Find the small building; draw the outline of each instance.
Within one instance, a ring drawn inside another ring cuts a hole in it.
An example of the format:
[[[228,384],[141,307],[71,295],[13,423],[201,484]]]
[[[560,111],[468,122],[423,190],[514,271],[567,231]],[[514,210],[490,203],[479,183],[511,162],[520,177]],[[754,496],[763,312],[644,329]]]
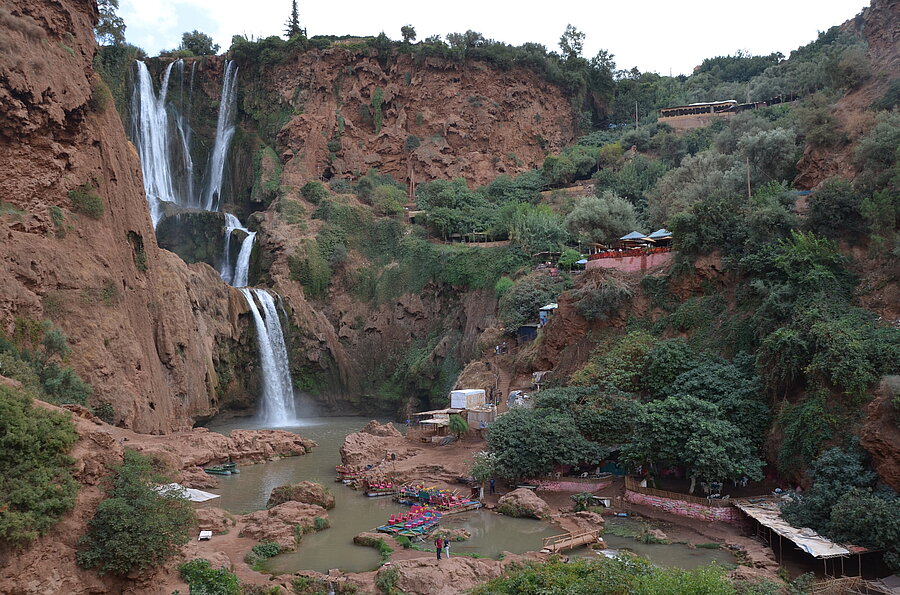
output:
[[[517,330],[517,340],[520,345],[534,340],[537,336],[539,325],[536,323],[531,323],[520,326]]]
[[[558,308],[558,303],[551,303],[544,306],[539,309],[539,327],[546,325],[550,318],[555,312]]]
[[[450,391],[450,407],[453,408],[469,410],[480,406],[484,406],[486,402],[486,391],[483,389],[461,389]]]
[[[489,404],[466,410],[467,421],[471,429],[484,429],[490,426],[496,420],[497,414],[497,408],[493,405]]]

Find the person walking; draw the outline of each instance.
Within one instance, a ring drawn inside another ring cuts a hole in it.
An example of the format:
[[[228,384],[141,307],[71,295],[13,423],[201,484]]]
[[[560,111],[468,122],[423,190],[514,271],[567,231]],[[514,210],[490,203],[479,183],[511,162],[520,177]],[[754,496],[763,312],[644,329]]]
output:
[[[436,550],[436,558],[438,561],[441,560],[441,554],[443,547],[443,542],[441,537],[436,537],[434,543]]]
[[[444,554],[446,558],[446,559],[450,559],[450,538],[445,536],[443,540],[444,550]]]

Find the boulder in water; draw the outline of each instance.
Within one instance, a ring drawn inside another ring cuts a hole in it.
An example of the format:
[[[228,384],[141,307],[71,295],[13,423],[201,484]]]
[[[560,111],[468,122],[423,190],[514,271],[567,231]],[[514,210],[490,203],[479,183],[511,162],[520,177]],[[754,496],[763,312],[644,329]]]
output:
[[[508,516],[517,517],[529,517],[539,519],[549,518],[552,514],[548,504],[531,490],[527,488],[519,488],[501,497],[498,502],[497,512]]]
[[[276,487],[272,492],[267,503],[267,508],[271,508],[278,505],[286,502],[293,501],[317,505],[325,509],[332,509],[335,505],[335,499],[328,489],[318,483],[308,481],[305,481],[294,484],[289,484]]]
[[[267,510],[258,511],[244,516],[245,525],[238,535],[242,537],[249,537],[259,541],[277,542],[285,549],[293,549],[302,534],[315,529],[315,521],[316,517],[328,518],[326,510],[320,506],[293,501],[289,501]]]

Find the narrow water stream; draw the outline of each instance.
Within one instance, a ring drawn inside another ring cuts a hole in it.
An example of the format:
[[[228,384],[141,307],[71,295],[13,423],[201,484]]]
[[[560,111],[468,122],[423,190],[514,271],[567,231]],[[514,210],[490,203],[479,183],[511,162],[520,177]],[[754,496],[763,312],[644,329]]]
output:
[[[350,573],[376,569],[381,564],[381,556],[372,548],[357,546],[352,543],[353,536],[382,524],[391,514],[406,509],[387,497],[371,498],[334,481],[334,467],[341,462],[339,450],[347,434],[360,430],[370,419],[358,417],[307,418],[300,425],[282,428],[316,441],[318,445],[311,454],[241,468],[241,474],[220,478],[220,487],[211,491],[222,496],[209,504],[237,514],[244,514],[264,508],[272,489],[280,485],[306,480],[319,482],[331,489],[337,504],[329,513],[330,528],[318,533],[306,535],[296,551],[277,556],[269,561],[268,569],[282,573],[306,570],[325,572],[335,567]],[[451,544],[451,553],[474,553],[494,557],[502,551],[521,553],[540,549],[544,537],[558,534],[560,530],[547,523],[528,519],[512,519],[484,511],[475,511],[442,519],[442,526],[467,529],[472,535],[469,541]],[[228,434],[231,430],[261,428],[251,419],[236,419],[208,425],[210,430]]]

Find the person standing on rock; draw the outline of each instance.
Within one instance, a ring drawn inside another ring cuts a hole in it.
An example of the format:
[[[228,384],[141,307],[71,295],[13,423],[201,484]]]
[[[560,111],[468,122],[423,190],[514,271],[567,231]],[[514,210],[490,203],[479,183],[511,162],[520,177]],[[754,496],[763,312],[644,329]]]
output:
[[[444,556],[445,554],[446,559],[450,560],[450,541],[449,537],[444,537],[443,542]]]
[[[436,550],[436,558],[438,561],[441,560],[441,555],[443,544],[442,537],[436,537],[434,543]]]

